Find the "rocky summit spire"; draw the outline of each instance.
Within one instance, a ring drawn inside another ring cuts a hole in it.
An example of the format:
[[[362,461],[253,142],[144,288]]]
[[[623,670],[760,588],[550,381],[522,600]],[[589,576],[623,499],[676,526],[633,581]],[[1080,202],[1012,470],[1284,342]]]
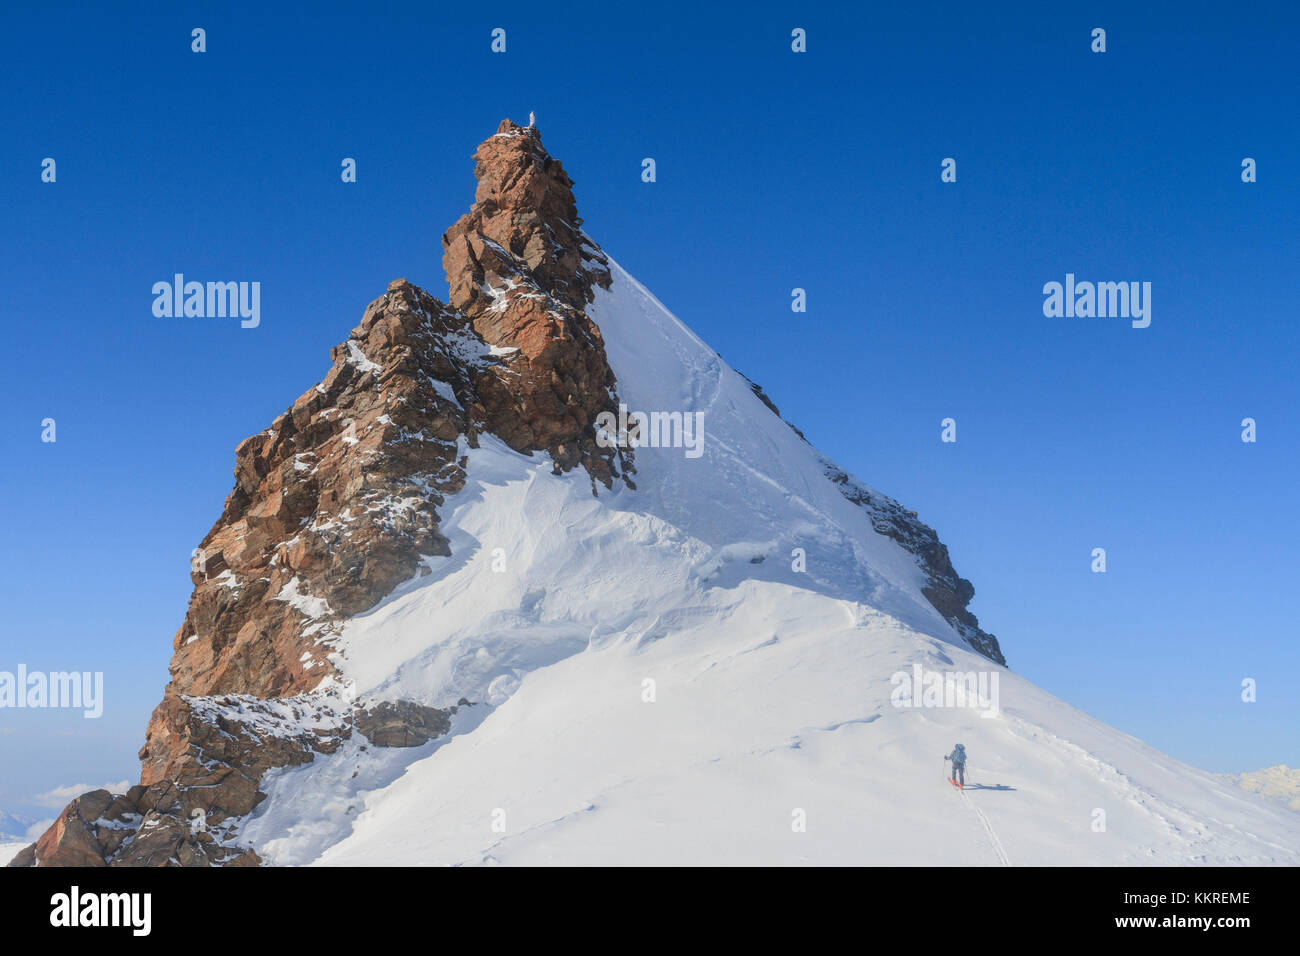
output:
[[[239,823],[263,797],[258,787],[265,770],[307,762],[358,732],[373,746],[415,746],[448,731],[450,712],[405,701],[355,701],[337,679],[332,638],[341,622],[372,607],[402,583],[428,571],[422,558],[451,553],[440,527],[439,507],[466,482],[464,447],[477,447],[481,434],[493,433],[519,452],[549,454],[557,473],[585,467],[593,493],[632,473],[631,452],[597,447],[593,425],[599,412],[617,409],[616,383],[599,330],[585,312],[596,286],[610,287],[607,259],[581,230],[569,176],[543,148],[538,130],[505,120],[475,153],[478,188],[474,206],[442,237],[450,305],[401,278],[366,308],[360,325],[331,353],[332,369],[268,426],[236,448],[235,485],[217,522],[193,553],[190,608],[174,639],[170,683],[147,728],[140,783],[123,796],[97,790],[73,801],[49,830],[10,865],[192,865],[257,863],[257,856],[239,842]]]
[[[345,624],[431,571],[427,558],[454,554],[443,524],[446,501],[466,486],[475,450],[490,433],[518,452],[545,458],[579,497],[632,480],[631,452],[598,446],[593,425],[602,412],[618,413],[620,395],[601,332],[589,314],[598,288],[611,289],[610,261],[581,229],[571,179],[543,147],[538,129],[506,122],[476,150],[476,201],[442,238],[449,304],[400,278],[366,308],[360,323],[331,353],[332,366],[322,380],[235,450],[235,484],[216,523],[194,551],[191,569],[194,591],[173,644],[169,684],[146,729],[140,783],[122,795],[93,790],[70,803],[36,844],[14,857],[13,866],[246,865],[260,862],[240,832],[260,801],[267,770],[308,763],[359,734],[366,747],[418,746],[449,732],[456,709],[474,704],[459,695],[484,691],[457,670],[423,703],[378,692],[358,700],[344,657],[368,652],[346,642]],[[1001,663],[999,644],[966,609],[974,589],[955,572],[936,534],[891,499],[878,496],[823,459],[821,472],[851,501],[868,511],[872,529],[913,554],[926,578],[921,593],[974,649]],[[752,392],[779,418],[779,411],[756,385]]]
[[[475,152],[477,185],[475,205],[443,237],[443,259],[453,308],[468,317],[475,332],[495,350],[514,377],[513,402],[500,409],[489,408],[488,429],[519,451],[547,451],[560,471],[583,464],[594,480],[605,485],[631,471],[631,459],[596,445],[593,424],[601,411],[616,411],[615,377],[609,366],[600,331],[584,311],[593,298],[593,287],[610,288],[607,258],[582,231],[569,176],[545,150],[536,127],[521,127],[507,119]]]

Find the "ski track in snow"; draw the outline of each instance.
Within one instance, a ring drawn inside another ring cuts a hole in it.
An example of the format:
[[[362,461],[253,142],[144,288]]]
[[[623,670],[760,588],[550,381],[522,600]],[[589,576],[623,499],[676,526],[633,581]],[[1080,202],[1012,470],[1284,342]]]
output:
[[[989,820],[982,810],[971,801],[964,789],[959,789],[958,792],[961,799],[973,812],[981,824],[987,836],[995,855],[1002,866],[1008,867],[1012,865],[1004,848]]]
[[[1289,848],[1249,831],[1243,830],[1232,823],[1202,814],[1200,819],[1189,809],[1137,783],[1123,772],[1091,752],[1040,728],[1031,728],[1032,735],[1044,738],[1053,747],[1069,753],[1079,760],[1095,768],[1099,778],[1107,782],[1126,799],[1146,812],[1174,836],[1190,833],[1199,839],[1215,840],[1219,837],[1215,829],[1230,830],[1284,852]],[[1022,729],[1028,729],[1027,721],[1016,719],[1015,724]]]

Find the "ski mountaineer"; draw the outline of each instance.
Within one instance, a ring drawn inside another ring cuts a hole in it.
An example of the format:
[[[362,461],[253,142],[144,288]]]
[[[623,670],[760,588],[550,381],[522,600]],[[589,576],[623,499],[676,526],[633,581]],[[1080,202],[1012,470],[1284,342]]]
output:
[[[963,744],[957,743],[951,754],[947,755],[944,759],[952,762],[952,775],[949,781],[960,788],[964,788],[965,776],[966,753]]]

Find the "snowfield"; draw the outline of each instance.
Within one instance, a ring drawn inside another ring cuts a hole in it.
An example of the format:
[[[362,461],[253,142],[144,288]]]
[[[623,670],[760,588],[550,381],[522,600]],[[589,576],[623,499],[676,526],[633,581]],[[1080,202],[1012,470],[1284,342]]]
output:
[[[680,448],[638,448],[635,492],[623,486],[594,498],[585,472],[553,476],[549,459],[521,456],[490,437],[468,453],[468,485],[440,508],[452,551],[373,610],[344,624],[335,659],[349,694],[372,700],[405,698],[444,708],[466,697],[449,736],[410,750],[366,747],[355,738],[330,757],[268,775],[262,786],[271,795],[244,829],[244,837],[271,864],[662,864],[1147,865],[1300,863],[1300,817],[1211,774],[1188,767],[1091,718],[973,652],[920,593],[924,578],[912,555],[873,530],[868,515],[825,478],[825,460],[753,395],[748,383],[613,262],[614,288],[598,292],[591,315],[602,330],[622,401],[636,411],[704,411],[704,455],[693,460]],[[893,676],[916,666],[931,671],[997,674],[995,708],[895,707]],[[946,784],[943,757],[959,741],[970,753],[967,790]]]
[[[0,867],[7,866],[10,861],[23,849],[30,844],[27,842],[0,842]]]

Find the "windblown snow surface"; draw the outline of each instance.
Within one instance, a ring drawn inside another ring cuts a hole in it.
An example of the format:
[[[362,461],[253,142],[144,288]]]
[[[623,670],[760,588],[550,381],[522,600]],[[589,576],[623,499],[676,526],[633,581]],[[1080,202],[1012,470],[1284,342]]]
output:
[[[477,703],[455,715],[452,734],[417,749],[377,749],[355,738],[330,757],[267,776],[267,799],[243,834],[271,864],[1153,864],[1300,864],[1300,817],[1191,767],[1093,719],[973,652],[919,593],[925,581],[912,556],[872,528],[868,515],[825,478],[825,460],[753,395],[748,383],[613,262],[613,287],[593,304],[623,401],[634,411],[704,411],[704,452],[693,460],[680,448],[638,448],[635,491],[622,487],[595,497],[582,469],[554,477],[549,458],[521,456],[490,437],[468,453],[468,486],[440,508],[452,556],[426,559],[430,571],[344,626],[336,661],[350,694],[447,706],[464,697]],[[998,673],[997,716],[972,708],[895,708],[891,676],[916,664],[928,670]],[[971,756],[965,793],[948,786],[942,758],[960,740]],[[791,569],[795,548],[806,551],[807,572]]]

